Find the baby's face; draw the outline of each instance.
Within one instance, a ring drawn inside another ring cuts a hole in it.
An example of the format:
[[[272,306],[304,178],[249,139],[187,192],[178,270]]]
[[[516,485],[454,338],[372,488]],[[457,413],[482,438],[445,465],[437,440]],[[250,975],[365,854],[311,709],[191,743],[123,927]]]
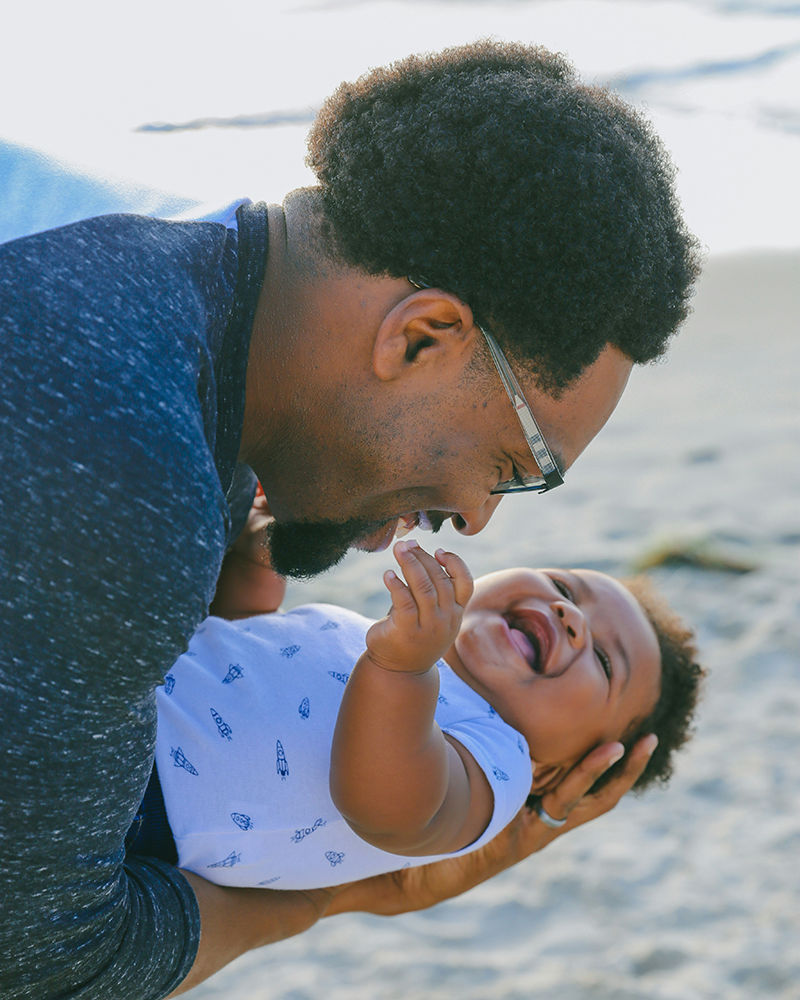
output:
[[[514,569],[481,577],[466,608],[460,633],[446,660],[466,683],[489,702],[507,723],[525,736],[539,773],[546,764],[568,769],[596,745],[619,739],[633,722],[651,713],[660,691],[660,653],[655,632],[637,601],[619,582],[602,573],[588,570],[544,570]]]

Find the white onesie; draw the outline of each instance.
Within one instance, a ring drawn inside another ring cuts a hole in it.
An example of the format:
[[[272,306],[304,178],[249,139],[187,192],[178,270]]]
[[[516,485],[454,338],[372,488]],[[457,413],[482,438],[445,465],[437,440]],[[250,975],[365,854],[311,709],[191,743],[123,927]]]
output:
[[[503,719],[440,660],[440,694],[435,716],[440,727],[467,748],[487,776],[494,795],[494,810],[488,828],[476,842],[455,854],[411,858],[391,854],[367,844],[352,831],[333,804],[329,791],[330,750],[338,710],[349,672],[365,648],[365,635],[372,621],[345,609],[327,605],[308,605],[284,614],[270,614],[232,622],[211,617],[202,624],[158,691],[158,732],[156,760],[168,818],[178,851],[179,865],[219,884],[294,889],[328,886],[466,853],[489,841],[509,823],[529,794],[532,776],[528,745]]]

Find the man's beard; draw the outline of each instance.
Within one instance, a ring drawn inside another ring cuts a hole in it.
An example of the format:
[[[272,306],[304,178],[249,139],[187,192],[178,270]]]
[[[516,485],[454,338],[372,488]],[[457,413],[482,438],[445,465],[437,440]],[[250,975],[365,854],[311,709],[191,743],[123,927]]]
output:
[[[299,579],[309,579],[337,565],[356,543],[390,525],[396,518],[387,520],[371,521],[349,520],[341,522],[328,521],[279,523],[273,520],[265,529],[265,542],[269,550],[271,566],[281,576]],[[427,516],[435,533],[451,515],[440,511],[427,511]]]

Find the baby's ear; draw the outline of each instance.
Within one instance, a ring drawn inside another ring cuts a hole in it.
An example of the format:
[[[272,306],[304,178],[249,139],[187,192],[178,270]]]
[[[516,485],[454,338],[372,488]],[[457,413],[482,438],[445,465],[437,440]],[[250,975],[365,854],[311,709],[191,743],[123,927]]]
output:
[[[534,771],[531,789],[531,794],[541,795],[550,790],[550,787],[555,785],[560,778],[563,772],[563,767],[559,765],[540,765],[533,761]]]

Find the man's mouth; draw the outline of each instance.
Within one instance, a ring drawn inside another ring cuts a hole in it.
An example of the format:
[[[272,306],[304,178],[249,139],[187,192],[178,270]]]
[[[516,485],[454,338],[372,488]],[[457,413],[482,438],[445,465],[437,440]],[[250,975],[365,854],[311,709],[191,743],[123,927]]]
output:
[[[399,519],[395,536],[397,538],[401,538],[417,527],[425,531],[433,531],[434,527],[425,511],[418,511],[411,514],[404,515]]]
[[[377,531],[359,540],[355,545],[357,549],[373,552],[378,552],[386,550],[395,538],[400,539],[416,528],[432,532],[436,528],[425,511],[417,511],[405,515],[384,525]]]
[[[550,654],[555,645],[549,624],[541,614],[531,611],[518,611],[504,617],[509,628],[510,640],[520,654],[537,673],[545,673]]]

